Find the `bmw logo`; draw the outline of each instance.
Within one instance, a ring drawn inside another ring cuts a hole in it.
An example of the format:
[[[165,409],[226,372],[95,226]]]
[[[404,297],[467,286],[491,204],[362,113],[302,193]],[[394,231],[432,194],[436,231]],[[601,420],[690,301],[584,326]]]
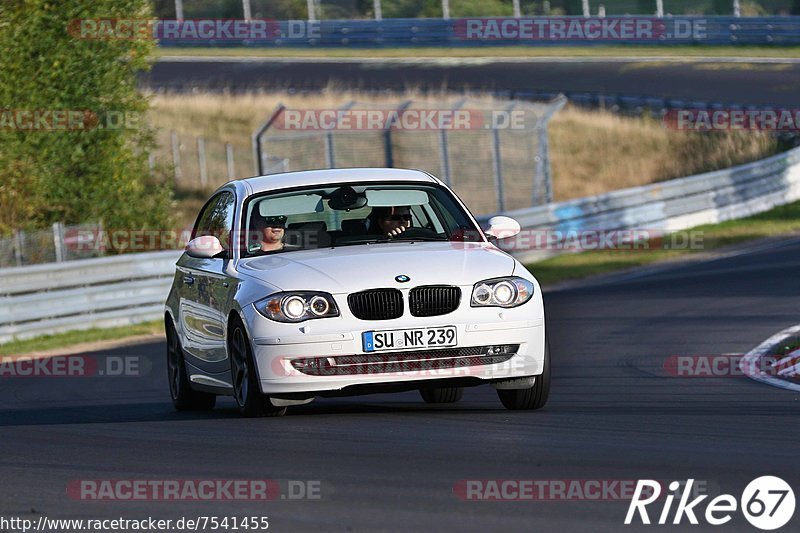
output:
[[[395,280],[400,283],[405,283],[410,281],[410,277],[406,275],[399,275],[395,277]]]

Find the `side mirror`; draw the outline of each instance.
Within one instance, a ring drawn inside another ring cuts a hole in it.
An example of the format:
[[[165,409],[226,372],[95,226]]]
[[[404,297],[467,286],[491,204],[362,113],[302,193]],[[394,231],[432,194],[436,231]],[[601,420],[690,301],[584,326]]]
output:
[[[218,238],[214,236],[202,236],[191,240],[187,244],[185,250],[188,255],[195,258],[206,258],[225,257],[227,253],[221,244]]]
[[[482,228],[487,237],[498,239],[502,239],[512,237],[518,234],[521,230],[520,224],[515,220],[509,217],[503,216],[494,216],[488,220]]]

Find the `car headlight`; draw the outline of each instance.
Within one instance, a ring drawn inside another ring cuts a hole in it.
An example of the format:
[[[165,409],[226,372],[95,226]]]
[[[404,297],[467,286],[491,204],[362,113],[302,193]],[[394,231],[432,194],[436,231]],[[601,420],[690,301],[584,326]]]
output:
[[[294,323],[312,319],[332,317],[339,316],[339,311],[333,298],[330,294],[321,292],[284,292],[273,294],[255,304],[256,309],[263,315],[271,320]]]
[[[505,277],[486,280],[482,281],[474,285],[472,294],[471,303],[471,307],[500,307],[509,308],[518,306],[523,304],[530,300],[534,292],[534,285],[530,281],[517,277]]]

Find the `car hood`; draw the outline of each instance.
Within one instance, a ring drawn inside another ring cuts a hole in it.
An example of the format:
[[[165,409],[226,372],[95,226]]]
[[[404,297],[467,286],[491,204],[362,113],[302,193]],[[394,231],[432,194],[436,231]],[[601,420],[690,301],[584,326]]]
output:
[[[421,242],[397,242],[289,252],[274,255],[243,259],[237,268],[242,275],[253,277],[285,291],[296,290],[319,290],[334,293],[350,293],[370,288],[414,286],[434,284],[471,285],[483,279],[511,275],[515,265],[515,260],[489,243]],[[409,283],[399,283],[394,277],[404,275],[410,278]]]

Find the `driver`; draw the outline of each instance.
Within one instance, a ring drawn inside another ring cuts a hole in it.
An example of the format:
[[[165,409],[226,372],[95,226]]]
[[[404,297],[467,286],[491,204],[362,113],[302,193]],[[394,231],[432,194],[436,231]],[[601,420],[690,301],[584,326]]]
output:
[[[283,215],[260,217],[256,223],[261,241],[259,251],[266,252],[278,251],[284,249],[284,240],[287,217]]]
[[[397,206],[395,207],[374,207],[371,212],[368,218],[369,222],[369,230],[371,233],[378,234],[391,238],[396,237],[411,227],[412,223],[412,216],[410,207],[406,206]]]

